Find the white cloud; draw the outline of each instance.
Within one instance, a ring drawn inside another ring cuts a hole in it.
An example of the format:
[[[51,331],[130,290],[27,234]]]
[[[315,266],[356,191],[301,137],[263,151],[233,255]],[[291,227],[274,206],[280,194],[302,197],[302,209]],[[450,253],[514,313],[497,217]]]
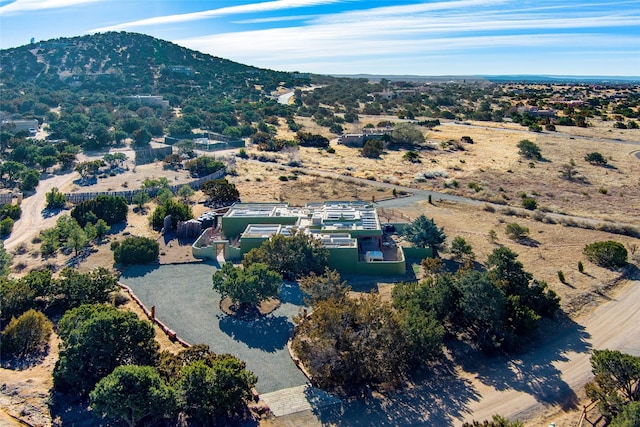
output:
[[[101,1],[104,0],[17,0],[13,2],[0,7],[0,14],[6,15],[38,10],[49,9],[63,8]]]
[[[162,25],[206,19],[216,17],[240,14],[275,11],[293,8],[324,5],[341,2],[345,0],[275,0],[271,1],[242,5],[225,7],[198,12],[161,16],[123,23],[111,26],[94,29],[88,32],[99,32],[129,30],[133,28]]]

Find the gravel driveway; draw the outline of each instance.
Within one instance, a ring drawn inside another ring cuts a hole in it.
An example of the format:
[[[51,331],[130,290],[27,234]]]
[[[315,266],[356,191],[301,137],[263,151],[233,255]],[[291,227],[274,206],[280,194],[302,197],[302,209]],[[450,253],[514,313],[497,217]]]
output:
[[[216,353],[229,353],[246,362],[248,368],[258,376],[257,391],[264,393],[305,384],[307,380],[291,360],[286,345],[294,326],[291,319],[303,305],[301,294],[296,284],[284,284],[281,294],[282,305],[271,314],[254,321],[239,320],[225,314],[219,308],[220,295],[212,289],[211,278],[218,265],[214,263],[197,263],[150,266],[137,266],[127,269],[120,279],[124,284],[128,285],[148,308],[156,306],[156,316],[183,339],[192,344],[205,343]]]

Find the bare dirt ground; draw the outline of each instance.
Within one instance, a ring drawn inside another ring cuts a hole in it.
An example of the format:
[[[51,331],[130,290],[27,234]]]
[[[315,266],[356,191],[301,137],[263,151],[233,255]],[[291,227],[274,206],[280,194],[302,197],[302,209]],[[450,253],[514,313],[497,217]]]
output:
[[[228,177],[238,188],[243,201],[287,201],[294,205],[323,200],[382,200],[394,197],[390,189],[377,187],[375,182],[385,182],[519,205],[520,191],[536,197],[540,206],[549,211],[640,225],[640,161],[635,154],[640,147],[607,140],[640,141],[640,130],[613,130],[610,122],[596,122],[592,128],[563,128],[558,131],[575,136],[529,133],[520,125],[477,122],[470,125],[445,124],[425,133],[433,148],[420,151],[421,164],[403,161],[404,150],[390,150],[378,160],[362,158],[356,149],[332,143],[334,154],[307,147],[290,153],[270,154],[277,162],[251,163],[238,159],[232,167],[236,172]],[[396,209],[412,218],[424,213],[445,229],[450,241],[459,234],[472,245],[477,261],[484,262],[496,245],[504,245],[516,251],[524,267],[561,296],[563,310],[594,337],[593,348],[611,341],[598,341],[599,328],[620,323],[619,312],[611,309],[600,315],[599,307],[630,286],[618,274],[586,262],[581,254],[583,246],[598,240],[616,240],[628,246],[632,262],[638,265],[640,253],[634,252],[640,243],[638,239],[597,231],[546,223],[514,216],[499,209],[493,213],[477,206],[436,201],[432,205],[425,202]],[[23,214],[4,246],[14,253],[14,276],[44,266],[58,271],[70,257],[62,255],[46,260],[41,259],[32,238],[55,223],[55,217],[43,218],[44,194],[54,186],[63,191],[101,191],[137,188],[145,178],[165,176],[172,182],[187,182],[186,174],[165,170],[158,163],[134,168],[123,174],[101,180],[92,188],[79,188],[72,183],[79,176],[75,173],[42,180],[35,195],[25,199],[22,204]],[[101,265],[113,268],[113,257],[108,243],[128,233],[156,238],[161,245],[160,263],[192,261],[190,243],[163,239],[148,226],[148,215],[155,206],[148,204],[147,215],[131,210],[126,227],[92,248],[91,253],[76,266],[84,272]],[[0,376],[9,389],[19,383],[23,393],[46,396],[49,386],[51,365],[46,362],[29,370],[11,371],[1,368]],[[508,394],[509,387],[491,389],[467,372],[482,398],[477,402],[502,402],[474,407],[473,417],[510,409],[502,403],[521,398]],[[528,425],[543,425],[552,419],[560,426],[576,423],[576,409],[542,405],[524,411]],[[580,406],[584,397],[582,386],[589,374],[588,355],[580,353],[586,358],[557,365],[562,377],[575,394]],[[293,163],[306,168],[336,172],[341,175],[367,178],[371,186],[291,171],[280,165]],[[516,143],[527,138],[540,146],[545,161],[534,163],[533,168],[517,154]],[[530,229],[531,245],[523,245],[507,239],[504,229],[507,222],[516,222]],[[559,168],[573,158],[583,181],[569,182],[559,178]],[[440,143],[458,139],[464,135],[472,136],[474,144],[465,144],[465,151],[444,150]],[[585,153],[597,151],[609,159],[609,167],[591,166],[583,160]],[[433,170],[443,171],[446,177],[417,183],[416,174]],[[196,202],[202,195],[195,195],[192,207],[196,216],[208,209]],[[296,118],[310,132],[320,132],[309,119]],[[373,116],[361,117],[360,126],[389,118]],[[275,425],[296,425],[295,418],[278,420]],[[388,294],[393,284],[380,283],[380,293]],[[558,280],[557,271],[563,271],[568,283],[563,284]],[[15,404],[0,399],[0,406],[7,410]],[[489,242],[490,230],[497,232],[497,242]],[[585,262],[585,274],[578,272],[578,261]],[[477,192],[467,185],[474,182],[482,188]],[[536,372],[524,373],[533,381]],[[163,347],[176,346],[165,339]],[[629,294],[628,298],[637,301],[637,294]],[[48,357],[57,358],[53,350]]]

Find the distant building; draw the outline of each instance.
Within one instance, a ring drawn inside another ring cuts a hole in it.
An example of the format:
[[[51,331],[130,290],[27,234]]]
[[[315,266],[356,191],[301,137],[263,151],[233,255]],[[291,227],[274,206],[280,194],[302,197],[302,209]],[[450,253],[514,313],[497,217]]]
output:
[[[343,134],[338,137],[337,143],[350,146],[356,146],[360,147],[364,145],[368,140],[377,139],[382,139],[385,135],[389,135],[391,132],[391,130],[383,129],[364,129],[362,133]]]
[[[405,251],[410,251],[412,257],[417,256],[421,257],[432,256],[431,249],[405,248],[398,246],[384,233],[376,210],[371,203],[359,201],[334,201],[321,203],[310,203],[303,207],[291,207],[286,203],[235,203],[221,218],[219,230],[207,229],[193,245],[193,255],[197,258],[209,258],[216,259],[219,247],[223,245],[225,260],[238,259],[276,234],[290,235],[300,230],[319,240],[329,252],[329,267],[343,273],[385,275],[404,275],[406,270]],[[233,246],[230,241],[236,242]]]
[[[168,70],[174,73],[176,73],[183,74],[188,76],[192,76],[195,74],[194,69],[190,66],[176,65],[172,65],[167,67]]]
[[[168,100],[164,100],[162,96],[150,95],[133,95],[131,96],[127,96],[123,98],[126,102],[137,102],[144,105],[155,105],[160,106],[167,109],[170,105]]]
[[[39,128],[39,122],[35,119],[29,120],[2,120],[0,127],[3,131],[7,131],[14,134],[21,131],[29,131],[30,136],[34,136]]]

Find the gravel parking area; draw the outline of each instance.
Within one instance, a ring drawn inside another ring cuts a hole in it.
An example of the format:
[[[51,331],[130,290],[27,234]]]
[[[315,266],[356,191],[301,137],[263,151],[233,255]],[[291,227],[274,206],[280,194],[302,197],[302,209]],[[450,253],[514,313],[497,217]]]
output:
[[[246,362],[248,368],[258,376],[257,390],[262,394],[305,384],[307,380],[290,358],[286,345],[294,326],[291,319],[303,305],[302,296],[296,284],[284,284],[281,293],[282,305],[272,313],[255,321],[239,320],[223,313],[219,307],[220,295],[212,290],[211,279],[219,264],[199,262],[195,263],[152,266],[137,266],[127,269],[120,278],[121,282],[129,286],[148,308],[156,306],[156,317],[172,329],[183,339],[192,344],[205,343],[216,353],[231,353]]]

